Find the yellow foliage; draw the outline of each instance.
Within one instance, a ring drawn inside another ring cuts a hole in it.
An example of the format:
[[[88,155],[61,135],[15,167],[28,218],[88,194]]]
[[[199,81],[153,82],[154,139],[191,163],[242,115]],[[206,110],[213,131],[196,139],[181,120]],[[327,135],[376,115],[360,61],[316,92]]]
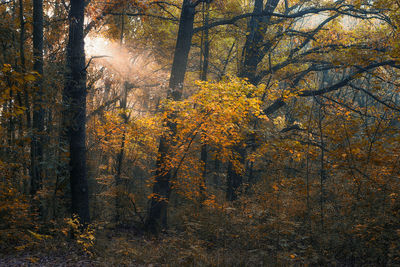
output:
[[[235,170],[240,173],[243,168],[239,162],[233,148],[239,145],[253,129],[250,125],[251,119],[258,118],[264,122],[268,119],[262,115],[261,97],[265,90],[265,86],[256,87],[243,80],[231,76],[219,82],[209,82],[197,81],[198,91],[185,100],[176,102],[169,100],[164,102],[164,118],[172,118],[177,130],[172,154],[167,165],[179,170],[179,180],[173,182],[175,188],[189,199],[199,196],[202,182],[202,162],[197,158],[202,145],[206,145],[218,151],[218,159],[224,162],[232,162]]]

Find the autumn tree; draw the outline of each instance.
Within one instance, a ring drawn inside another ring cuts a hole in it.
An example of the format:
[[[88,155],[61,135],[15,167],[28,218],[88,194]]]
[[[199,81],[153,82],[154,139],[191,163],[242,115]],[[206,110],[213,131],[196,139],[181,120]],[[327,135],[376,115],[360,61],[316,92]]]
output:
[[[166,123],[168,131],[160,138],[159,153],[156,165],[155,181],[153,189],[152,199],[147,222],[146,223],[149,230],[153,232],[157,232],[162,228],[167,228],[167,210],[170,191],[170,181],[172,178],[172,170],[168,163],[168,159],[171,153],[170,149],[176,132],[176,126],[173,120],[173,114],[171,118],[167,118]],[[177,101],[181,99],[188,58],[189,53],[192,41],[195,12],[196,6],[203,1],[193,2],[189,0],[184,0],[182,6],[181,14],[178,33],[170,77],[167,98]]]

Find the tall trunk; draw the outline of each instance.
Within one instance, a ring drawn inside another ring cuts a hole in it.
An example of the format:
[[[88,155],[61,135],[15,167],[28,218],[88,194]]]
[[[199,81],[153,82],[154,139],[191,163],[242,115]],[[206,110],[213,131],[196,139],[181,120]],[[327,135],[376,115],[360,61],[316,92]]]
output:
[[[23,4],[23,0],[19,0],[19,13],[20,31],[20,39],[19,48],[21,64],[22,71],[25,71],[25,54],[24,49],[25,31],[24,10]]]
[[[204,60],[201,60],[201,67],[200,78],[203,82],[207,80],[207,76],[209,61],[210,46],[209,35],[209,29],[202,32],[202,45],[201,43],[202,51],[201,56]],[[206,186],[207,164],[208,155],[207,148],[207,144],[202,144],[201,149],[201,155],[200,160],[202,161],[203,165],[202,179],[200,182],[200,201],[202,204],[206,197]],[[209,3],[203,3],[203,25],[208,27],[209,21]],[[204,10],[204,5],[206,7]]]
[[[209,62],[210,46],[209,33],[209,29],[207,28],[202,32],[202,37],[203,43],[201,44],[202,48],[202,53],[203,59],[201,67],[201,73],[200,78],[203,82],[207,80],[207,75]],[[205,4],[206,6],[205,10],[203,10],[203,25],[206,27],[208,26],[209,22],[209,4],[207,3],[203,3],[203,9]]]
[[[256,85],[259,83],[259,79],[256,74],[258,65],[262,60],[265,56],[266,52],[270,49],[271,44],[264,41],[264,37],[268,29],[268,25],[271,19],[271,14],[266,16],[253,16],[248,24],[246,41],[243,49],[242,60],[238,75],[239,77],[246,78],[254,85]],[[255,0],[253,13],[259,13],[264,11],[268,13],[273,13],[279,3],[279,0],[268,0],[263,8],[263,0]]]
[[[20,40],[19,44],[20,60],[20,69],[23,74],[26,70],[25,49],[24,51],[25,39],[25,30],[24,9],[23,0],[19,0],[19,11],[20,33]],[[22,138],[22,128],[23,120],[22,115],[19,115],[18,118],[19,129],[18,138]],[[16,98],[17,96],[18,105],[22,107],[23,106],[22,101],[21,94],[18,90]],[[27,114],[31,115],[28,113],[29,110],[27,101],[25,101],[26,107],[26,114]],[[25,93],[25,100],[27,97],[26,90],[26,86],[24,82],[23,88],[24,87],[23,89]],[[27,118],[28,130],[30,127],[30,116]]]
[[[43,171],[43,167],[42,163],[43,159],[43,139],[44,123],[43,94],[42,82],[43,70],[43,0],[33,0],[33,45],[34,69],[40,76],[36,83],[37,91],[35,99],[34,97],[33,128],[31,147],[31,188],[30,192],[32,196],[35,196],[37,192],[42,186]]]
[[[168,164],[168,159],[171,152],[171,146],[173,146],[173,139],[176,134],[176,126],[173,122],[174,114],[165,120],[169,131],[161,136],[160,140],[156,165],[155,180],[148,217],[146,222],[146,226],[148,230],[154,233],[158,233],[162,228],[167,228],[167,211],[170,192],[170,180],[172,177],[172,171]],[[184,0],[183,2],[176,45],[169,84],[169,89],[167,94],[167,98],[177,101],[181,100],[183,89],[183,84],[186,71],[187,63],[192,40],[195,11],[195,7],[190,0]]]
[[[11,153],[11,149],[14,143],[14,134],[15,136],[14,127],[14,120],[13,116],[9,116],[7,123],[7,145],[5,149],[6,154],[13,156]],[[13,97],[14,97],[13,90],[9,90],[9,99],[3,108],[9,112],[11,115],[13,111],[13,102],[14,104]],[[17,4],[15,0],[12,1],[13,4],[12,7],[12,21],[13,25],[11,26],[15,27],[14,22],[16,21],[17,11]],[[13,46],[17,47],[17,43],[16,34],[13,32],[11,36]],[[18,58],[16,55],[14,58],[14,65],[18,67]],[[9,81],[7,86],[11,87],[11,83]],[[11,159],[11,157],[8,158]]]
[[[126,131],[124,127],[119,151],[117,155],[116,162],[115,187],[116,187],[115,210],[115,221],[117,225],[121,218],[120,214],[121,208],[121,189],[122,191],[121,184],[122,186],[121,179],[121,174],[125,148]],[[125,126],[127,125],[129,119],[126,113],[127,104],[128,88],[128,82],[125,81],[123,85],[123,92],[122,99],[120,99],[120,105],[121,117]],[[120,47],[122,48],[124,36],[125,18],[124,13],[121,17],[121,26],[120,43]]]
[[[251,18],[247,28],[247,35],[245,44],[243,48],[242,55],[242,60],[238,75],[239,77],[248,78],[250,83],[254,83],[254,78],[256,74],[257,60],[259,58],[258,54],[260,53],[260,47],[262,44],[263,37],[264,37],[262,28],[261,27],[263,18],[254,16]],[[253,12],[255,13],[259,13],[263,11],[263,0],[255,0]]]
[[[123,130],[122,137],[119,151],[117,155],[116,162],[116,173],[115,178],[116,194],[115,205],[116,213],[115,220],[117,224],[120,221],[121,217],[120,215],[121,209],[121,195],[122,187],[121,177],[122,167],[125,151],[126,131],[124,127]],[[128,115],[126,113],[127,104],[128,86],[128,82],[124,82],[123,89],[124,90],[122,98],[120,102],[120,108],[122,113],[121,116],[124,126],[127,126],[129,119]]]
[[[264,42],[264,37],[271,19],[270,15],[265,16],[255,16],[251,17],[247,30],[248,33],[242,54],[242,61],[239,70],[238,76],[242,78],[247,78],[250,83],[257,86],[260,81],[257,75],[257,68],[272,44]],[[227,175],[227,200],[231,201],[236,199],[236,191],[241,185],[243,181],[243,175],[232,169],[231,163],[229,163]],[[268,0],[264,8],[263,4],[264,0],[255,0],[253,13],[259,13],[265,11],[268,13],[272,13],[276,8],[280,0]],[[244,167],[245,163],[246,149],[240,145],[235,148],[235,150],[239,156],[238,160]]]
[[[86,137],[85,129],[86,123],[86,75],[85,62],[84,39],[84,14],[85,0],[70,0],[69,23],[69,38],[67,48],[67,64],[64,94],[66,113],[68,115],[66,124],[70,151],[70,159],[69,163],[70,167],[71,203],[71,208],[72,214],[79,216],[80,220],[83,224],[90,222],[88,190],[86,163],[86,149],[85,145]]]
[[[19,48],[21,64],[21,71],[24,72],[26,71],[26,66],[25,51],[24,47],[25,43],[25,26],[24,13],[24,9],[23,0],[19,0],[19,10],[20,32],[20,39]],[[31,127],[31,115],[29,103],[29,97],[28,93],[26,89],[26,85],[24,85],[23,92],[24,90],[24,94],[25,108],[26,108],[25,112],[27,123],[27,128],[30,129]],[[17,92],[17,97],[22,103],[21,99],[20,92]],[[21,121],[22,123],[22,118]],[[20,138],[22,137],[21,135]]]

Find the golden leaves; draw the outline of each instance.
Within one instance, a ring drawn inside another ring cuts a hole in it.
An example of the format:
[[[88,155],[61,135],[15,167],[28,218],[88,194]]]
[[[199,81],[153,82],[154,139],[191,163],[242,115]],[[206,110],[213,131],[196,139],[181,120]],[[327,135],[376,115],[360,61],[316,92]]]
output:
[[[192,199],[200,196],[199,188],[205,188],[202,178],[203,165],[197,156],[203,145],[207,145],[213,150],[218,150],[218,159],[224,162],[231,162],[235,171],[242,172],[244,167],[238,160],[238,156],[234,151],[234,147],[241,145],[247,134],[255,131],[250,123],[252,119],[257,118],[262,121],[268,120],[262,114],[261,97],[265,90],[264,86],[256,87],[241,79],[229,77],[219,82],[209,82],[197,81],[198,91],[184,101],[167,100],[163,102],[163,111],[162,118],[168,123],[173,123],[176,128],[176,134],[171,142],[173,146],[172,152],[167,159],[166,168],[171,169],[179,169],[179,174],[176,181],[173,181],[173,187],[187,198]]]

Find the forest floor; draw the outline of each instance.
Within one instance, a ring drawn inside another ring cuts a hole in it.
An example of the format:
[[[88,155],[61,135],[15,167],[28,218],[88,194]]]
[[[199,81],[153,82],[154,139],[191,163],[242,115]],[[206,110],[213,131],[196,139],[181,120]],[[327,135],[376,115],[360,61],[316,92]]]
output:
[[[0,249],[0,267],[29,266],[61,266],[65,267],[86,266],[106,267],[111,266],[144,266],[148,267],[163,266],[210,266],[210,262],[204,261],[210,251],[205,251],[194,243],[192,247],[189,243],[194,241],[185,240],[178,234],[165,234],[157,238],[140,235],[133,231],[104,229],[102,232],[96,232],[95,240],[91,245],[84,240],[74,239],[60,235],[33,241],[32,244],[25,243],[15,248]],[[216,266],[227,266],[221,264]]]
[[[84,240],[78,238],[74,239],[60,235],[45,238],[21,245],[0,251],[0,267],[29,266],[60,266],[64,267],[87,266],[97,266],[101,267],[106,266],[141,266],[131,261],[129,255],[126,255],[126,262],[121,253],[125,247],[129,244],[129,240],[133,241],[132,236],[137,240],[141,240],[143,238],[132,234],[122,233],[118,231],[108,231],[102,233],[97,233],[96,238],[94,243],[89,243]],[[125,241],[119,244],[123,240]],[[80,241],[84,241],[82,244]]]
[[[94,266],[98,267],[119,266],[141,266],[145,267],[168,266],[267,266],[259,258],[255,261],[249,260],[249,253],[244,250],[234,252],[227,248],[213,247],[212,249],[200,241],[185,237],[177,233],[173,234],[166,234],[157,238],[148,237],[127,231],[109,230],[99,233],[97,232],[95,242],[90,246],[85,248],[83,244],[71,239],[67,237],[58,239],[52,238],[40,240],[36,240],[34,245],[24,246],[24,249],[10,249],[7,251],[0,251],[0,267],[29,266],[47,266],[51,267],[56,266],[71,267],[86,266],[90,267]]]

